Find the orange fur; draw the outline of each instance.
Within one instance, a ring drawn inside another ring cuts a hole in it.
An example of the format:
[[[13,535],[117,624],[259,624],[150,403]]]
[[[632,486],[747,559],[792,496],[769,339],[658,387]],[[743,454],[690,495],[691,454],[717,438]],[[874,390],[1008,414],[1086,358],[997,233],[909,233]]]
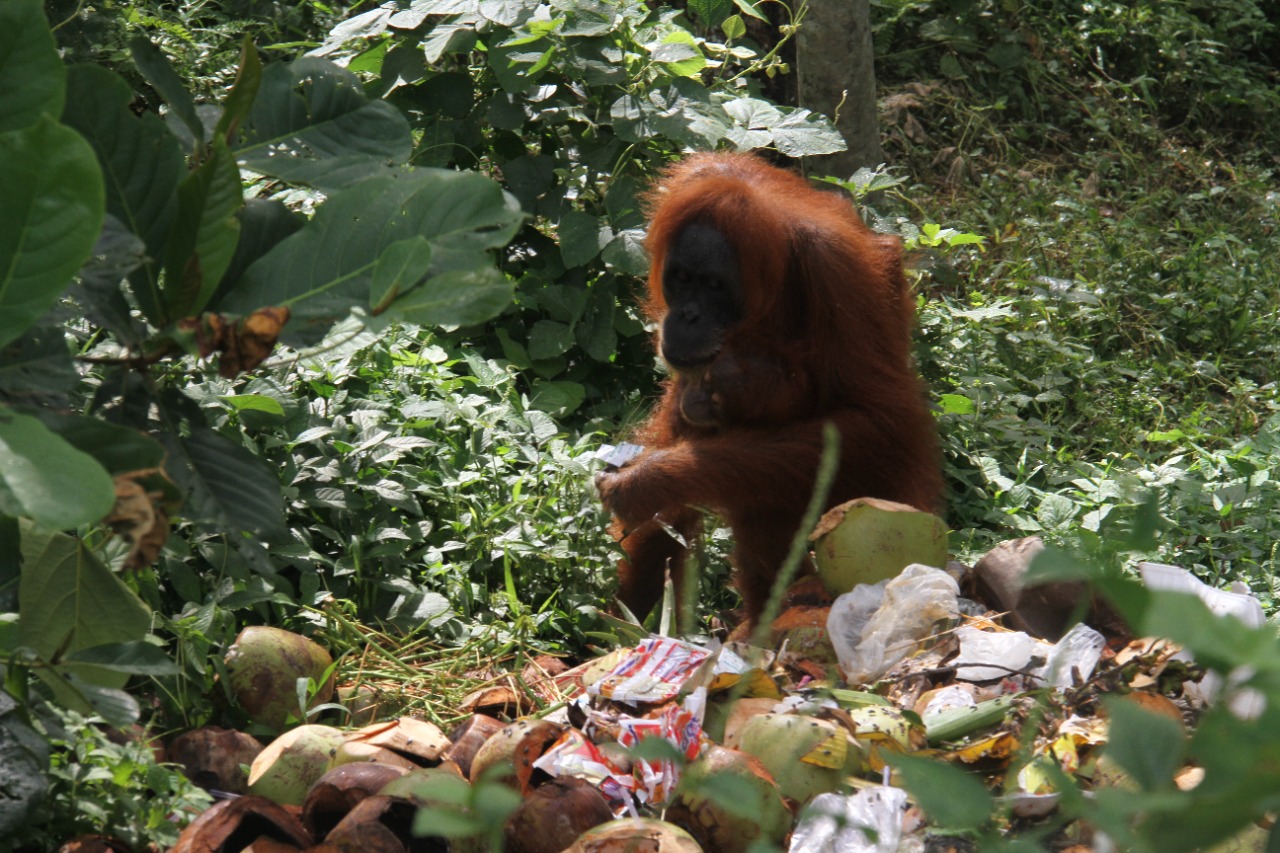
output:
[[[743,320],[726,334],[722,350],[709,369],[671,376],[656,410],[634,438],[648,449],[625,467],[599,477],[601,498],[617,519],[614,530],[628,557],[620,565],[620,598],[638,613],[648,612],[660,594],[665,566],[679,579],[685,552],[654,519],[655,515],[690,538],[701,521],[694,507],[711,509],[734,529],[736,577],[749,617],[758,616],[808,503],[822,449],[823,424],[833,421],[841,435],[840,463],[828,507],[858,497],[886,498],[935,512],[941,505],[942,482],[934,424],[910,356],[915,307],[903,273],[900,242],[869,230],[846,197],[813,188],[803,179],[744,153],[694,154],[668,170],[649,196],[650,224],[647,241],[651,268],[645,311],[659,322],[666,311],[660,274],[671,238],[691,221],[710,222],[729,239],[738,254],[744,302]],[[703,403],[699,383],[708,383],[725,401],[719,423],[694,425],[681,416],[681,400]]]

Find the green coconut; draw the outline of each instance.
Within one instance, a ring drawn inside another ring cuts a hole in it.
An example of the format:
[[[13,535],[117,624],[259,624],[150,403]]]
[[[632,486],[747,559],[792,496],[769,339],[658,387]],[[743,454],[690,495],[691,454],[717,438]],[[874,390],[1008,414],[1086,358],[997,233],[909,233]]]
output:
[[[225,657],[230,687],[238,705],[246,711],[255,722],[277,731],[283,729],[291,716],[298,717],[301,712],[297,696],[297,683],[300,678],[310,679],[319,685],[311,701],[312,706],[329,702],[333,695],[332,658],[326,650],[308,638],[285,630],[263,626],[250,626],[241,631]]]
[[[847,776],[865,768],[865,758],[860,748],[849,738],[845,729],[831,722],[812,717],[790,714],[763,714],[749,721],[739,732],[737,746],[744,752],[756,757],[775,780],[782,795],[801,805],[819,794],[839,789]]]
[[[665,813],[669,821],[688,830],[704,849],[724,853],[744,853],[757,841],[767,841],[779,846],[792,827],[793,817],[772,777],[759,760],[741,751],[713,745],[706,749],[683,773],[675,797]]]
[[[344,732],[332,727],[321,725],[304,725],[289,731],[275,739],[255,759],[251,765],[248,783],[249,793],[267,798],[283,805],[303,805],[308,789],[332,766],[333,755],[344,740]]]
[[[947,561],[947,527],[941,519],[910,506],[880,499],[861,498],[836,506],[823,516],[811,537],[814,544],[817,572],[827,589],[835,596],[849,591],[859,584],[872,584],[898,576],[906,566],[915,563],[941,568]]]

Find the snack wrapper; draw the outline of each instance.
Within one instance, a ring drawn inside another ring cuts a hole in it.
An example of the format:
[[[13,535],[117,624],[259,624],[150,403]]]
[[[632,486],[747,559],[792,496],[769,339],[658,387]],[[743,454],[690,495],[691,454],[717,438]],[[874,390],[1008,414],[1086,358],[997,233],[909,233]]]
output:
[[[664,637],[653,637],[643,641],[604,678],[587,688],[588,693],[631,704],[659,704],[676,697],[684,686],[696,673],[700,665],[710,657],[711,652],[701,647]]]
[[[554,776],[565,775],[583,779],[597,786],[609,801],[616,804],[627,804],[638,787],[634,776],[624,773],[614,766],[583,733],[575,729],[569,729],[533,763],[533,767]]]
[[[673,705],[666,707],[659,718],[625,718],[620,721],[619,745],[632,748],[646,738],[659,737],[672,744],[688,762],[697,757],[702,747],[702,732],[699,709]],[[665,803],[675,789],[680,777],[680,765],[670,760],[637,759],[633,765],[633,776],[637,785],[637,798],[644,802],[654,804]]]
[[[629,771],[618,767],[580,731],[570,729],[534,762],[534,767],[554,776],[567,775],[585,779],[596,785],[620,814],[634,812],[635,803],[662,804],[673,794],[680,777],[680,765],[673,760],[635,758]],[[701,722],[705,704],[706,690],[698,689],[681,705],[670,705],[651,718],[623,716],[616,721],[617,743],[628,748],[635,747],[644,739],[656,737],[668,741],[687,761],[696,758],[703,746]]]

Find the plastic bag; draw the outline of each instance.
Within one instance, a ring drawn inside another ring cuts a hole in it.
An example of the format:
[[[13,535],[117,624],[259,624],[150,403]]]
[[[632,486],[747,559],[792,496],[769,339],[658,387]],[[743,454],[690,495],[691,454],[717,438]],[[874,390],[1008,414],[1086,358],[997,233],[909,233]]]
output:
[[[827,628],[842,671],[849,684],[863,684],[877,679],[914,650],[919,641],[928,637],[932,627],[937,621],[957,618],[959,587],[946,571],[913,563],[895,578],[872,585],[861,584],[836,599],[829,614]]]
[[[790,842],[788,853],[897,853],[902,835],[902,816],[907,804],[907,792],[894,787],[880,786],[863,790],[851,795],[828,793],[818,795],[801,815]],[[865,832],[864,828],[871,830],[875,840]]]

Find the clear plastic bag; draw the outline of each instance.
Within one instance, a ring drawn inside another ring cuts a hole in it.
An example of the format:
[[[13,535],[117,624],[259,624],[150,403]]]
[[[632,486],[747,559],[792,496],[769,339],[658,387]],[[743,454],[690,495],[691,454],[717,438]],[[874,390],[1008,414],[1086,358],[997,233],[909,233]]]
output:
[[[864,684],[880,677],[915,649],[919,641],[928,637],[932,627],[937,621],[957,618],[959,589],[955,580],[943,570],[913,563],[895,578],[872,585],[859,585],[836,599],[829,614],[827,628],[842,671],[849,684]]]

